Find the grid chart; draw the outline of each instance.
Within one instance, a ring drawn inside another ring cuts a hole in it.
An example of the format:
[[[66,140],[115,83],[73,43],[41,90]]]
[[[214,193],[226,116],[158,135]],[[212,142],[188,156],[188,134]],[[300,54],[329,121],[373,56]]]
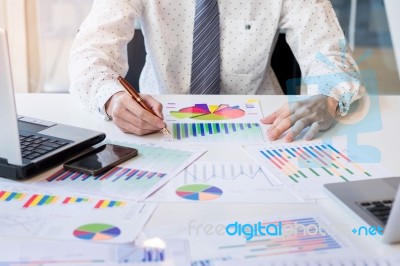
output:
[[[259,123],[172,123],[173,135],[174,141],[189,141],[193,142],[212,141],[216,141],[229,142],[233,141],[238,140],[249,142],[264,142],[264,138]]]
[[[305,179],[324,176],[335,177],[343,181],[350,181],[354,175],[362,175],[366,177],[371,177],[371,174],[361,166],[350,159],[350,156],[345,156],[346,150],[341,151],[330,144],[322,144],[318,145],[310,145],[265,149],[259,151],[265,158],[269,162],[285,175],[293,182],[298,183]]]
[[[231,254],[236,254],[241,253],[245,259],[259,258],[278,255],[311,252],[320,252],[328,250],[336,250],[344,247],[334,237],[325,230],[321,226],[315,218],[308,217],[306,218],[300,218],[263,223],[264,226],[281,223],[282,235],[274,236],[267,236],[257,235],[252,239],[241,244],[236,243],[231,245],[220,246],[219,250],[227,251]],[[286,235],[285,235],[283,231],[288,226],[296,229]]]

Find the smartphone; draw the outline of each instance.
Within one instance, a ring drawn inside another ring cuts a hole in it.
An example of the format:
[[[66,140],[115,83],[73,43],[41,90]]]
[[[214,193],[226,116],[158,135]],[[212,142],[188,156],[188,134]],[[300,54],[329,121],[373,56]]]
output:
[[[137,155],[138,153],[137,149],[110,144],[105,144],[89,152],[71,160],[65,163],[64,164],[64,169],[83,173],[95,176],[103,173],[115,166]]]

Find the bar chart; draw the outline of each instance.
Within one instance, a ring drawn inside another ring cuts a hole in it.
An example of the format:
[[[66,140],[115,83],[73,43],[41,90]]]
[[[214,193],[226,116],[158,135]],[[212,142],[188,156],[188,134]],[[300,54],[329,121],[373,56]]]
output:
[[[77,191],[92,194],[98,194],[110,197],[120,197],[130,199],[143,199],[165,183],[177,173],[179,172],[203,153],[202,152],[150,145],[143,145],[124,143],[114,142],[113,143],[138,149],[138,155],[124,163],[100,175],[94,176],[62,169],[57,170],[51,175],[39,180],[34,180],[34,184],[46,187],[62,187],[71,191]]]
[[[118,198],[101,197],[97,196],[71,192],[54,188],[48,189],[37,186],[29,186],[25,184],[10,182],[0,182],[2,195],[6,199],[0,201],[0,235],[4,236],[21,237],[33,237],[64,240],[72,240],[77,238],[84,240],[107,240],[107,241],[124,243],[133,241],[155,208],[155,205],[149,204],[144,204]],[[114,226],[103,228],[97,224],[109,224]],[[117,234],[113,227],[121,228],[121,232]],[[78,230],[83,224],[89,227]]]
[[[301,178],[319,177],[323,175],[335,176],[345,181],[349,181],[352,175],[359,174],[371,177],[370,173],[357,164],[352,162],[349,158],[329,144],[323,144],[319,145],[294,147],[282,149],[270,149],[260,150],[264,157],[278,168],[285,172],[290,179],[294,182],[299,182]],[[296,166],[290,161],[297,158],[298,162]]]
[[[251,142],[264,142],[264,138],[262,130],[259,123],[173,123],[172,126],[174,141],[199,142],[230,142],[234,141]]]
[[[235,254],[240,256],[245,259],[261,258],[279,255],[291,255],[301,253],[322,253],[326,251],[341,250],[347,246],[341,243],[333,234],[326,230],[324,225],[323,225],[314,217],[304,217],[300,218],[286,219],[264,222],[262,226],[274,225],[282,229],[281,234],[276,236],[269,236],[257,235],[250,240],[234,241],[233,239],[231,244],[221,245],[218,248],[220,252],[228,254]]]
[[[230,143],[234,142],[251,143],[259,143],[265,141],[262,125],[259,122],[263,115],[258,101],[248,100],[243,102],[225,102],[221,103],[205,102],[199,103],[193,102],[170,102],[164,103],[167,115],[166,120],[167,124],[172,130],[172,137],[164,139],[170,142],[185,143]]]
[[[62,202],[62,204],[68,204],[81,203],[85,203],[90,201],[90,199],[89,198],[75,197],[71,197],[69,196],[65,198]]]
[[[301,195],[304,199],[324,198],[323,185],[329,183],[350,181],[390,176],[390,173],[378,163],[362,163],[370,160],[364,159],[366,155],[355,151],[349,151],[345,144],[332,145],[334,144],[323,142],[310,142],[308,143],[280,144],[265,146],[249,146],[245,147],[249,154],[261,164],[265,170],[280,180]]]
[[[39,206],[49,205],[57,203],[57,202],[59,199],[59,197],[50,195],[42,195],[34,194],[29,198],[23,206],[23,208],[27,208]]]
[[[27,193],[13,192],[9,191],[7,192],[3,191],[3,196],[7,196],[3,203],[5,203],[17,200],[21,204],[22,204],[21,208],[28,208],[44,206],[51,205],[60,207],[64,205],[73,205],[83,203],[91,203],[92,208],[96,209],[100,209],[118,207],[122,207],[126,206],[126,202],[122,201],[102,199],[96,201],[86,197],[63,196],[57,195],[50,195],[34,193]],[[22,202],[20,201],[27,196],[26,201]],[[14,206],[17,206],[14,202]]]
[[[72,171],[67,171],[62,169],[58,171],[46,179],[46,181],[51,182],[64,181],[77,182],[81,182],[93,180],[103,181],[118,182],[126,182],[132,179],[141,180],[139,179],[148,180],[165,177],[166,173],[160,173],[128,168],[116,167],[108,171],[103,174],[96,176],[92,176]]]
[[[0,201],[10,201],[15,200],[19,201],[25,198],[26,196],[26,194],[25,193],[21,193],[6,191],[1,191],[0,189]]]
[[[251,216],[214,221],[206,224],[210,228],[216,228],[220,227],[224,229],[219,232],[211,233],[205,230],[197,230],[197,226],[194,219],[189,225],[172,225],[167,228],[171,231],[171,237],[188,238],[191,250],[199,250],[193,259],[197,261],[220,259],[220,260],[241,259],[241,263],[232,265],[246,265],[251,261],[257,261],[263,265],[264,259],[285,258],[314,257],[326,255],[339,256],[347,256],[357,250],[352,243],[345,237],[341,233],[335,225],[325,216],[317,212],[299,211],[293,211],[297,214],[290,215],[282,211],[275,211],[273,215],[261,214],[258,216]],[[165,228],[161,229],[152,233],[155,235],[161,235],[161,230],[165,231]]]
[[[108,200],[99,200],[94,207],[96,209],[110,208],[117,207],[122,207],[126,205],[126,202],[122,201]]]

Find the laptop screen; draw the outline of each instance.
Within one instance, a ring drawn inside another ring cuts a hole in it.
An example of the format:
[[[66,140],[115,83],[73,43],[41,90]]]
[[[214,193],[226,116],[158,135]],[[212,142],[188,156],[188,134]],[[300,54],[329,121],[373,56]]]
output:
[[[9,164],[22,165],[22,159],[19,138],[17,116],[13,86],[9,52],[6,31],[0,28],[0,101],[0,124],[2,128],[0,131],[0,157],[7,160]]]

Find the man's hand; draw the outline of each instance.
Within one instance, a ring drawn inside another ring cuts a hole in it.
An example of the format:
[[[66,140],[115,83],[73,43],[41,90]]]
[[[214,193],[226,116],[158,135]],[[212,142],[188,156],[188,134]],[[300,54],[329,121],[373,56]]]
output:
[[[336,100],[330,97],[322,95],[315,95],[305,100],[286,104],[280,107],[278,110],[261,120],[262,124],[271,124],[267,131],[267,133],[269,140],[277,140],[284,132],[288,132],[284,138],[285,141],[289,142],[293,141],[298,134],[309,125],[310,127],[304,137],[305,140],[312,140],[318,132],[327,130],[333,125],[338,103]]]
[[[118,92],[111,97],[107,102],[105,106],[107,114],[111,116],[115,124],[125,133],[132,133],[138,135],[144,135],[158,131],[165,127],[165,123],[160,119],[141,107],[127,92]],[[159,117],[163,118],[162,111],[162,104],[156,101],[155,99],[148,95],[141,95],[142,99],[146,102]]]

